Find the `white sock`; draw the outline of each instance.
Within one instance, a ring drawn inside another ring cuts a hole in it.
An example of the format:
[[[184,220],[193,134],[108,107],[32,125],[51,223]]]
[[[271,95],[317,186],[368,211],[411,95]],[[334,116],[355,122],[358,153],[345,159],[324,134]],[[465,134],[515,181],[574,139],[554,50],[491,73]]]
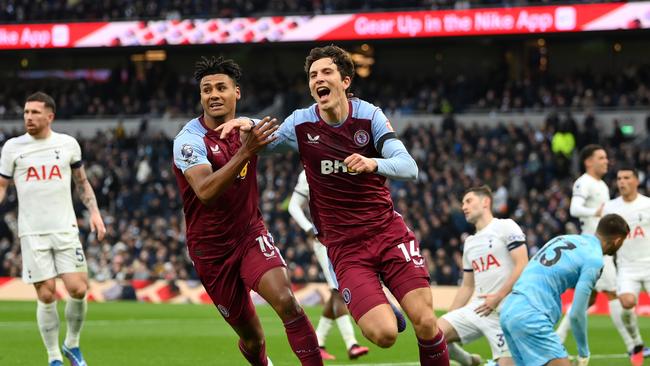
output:
[[[66,337],[64,343],[68,348],[72,348],[79,347],[79,342],[80,334],[87,311],[87,302],[85,297],[82,299],[78,299],[70,297],[66,304],[65,311],[65,315],[67,323],[67,328]]]
[[[336,317],[336,322],[347,349],[348,350],[354,345],[358,343],[356,338],[350,316],[346,314],[337,318]]]
[[[635,346],[642,345],[644,343],[639,330],[638,321],[637,315],[634,309],[623,309],[622,315],[622,319],[626,329],[631,337]]]
[[[571,310],[571,308],[570,307],[565,315],[561,320],[556,330],[556,332],[560,339],[562,343],[564,343],[567,337],[571,327],[570,322],[569,314]]]
[[[331,329],[333,324],[333,320],[325,317],[321,316],[318,324],[316,329],[316,333],[318,341],[319,347],[325,347],[325,341]]]
[[[609,308],[610,316],[617,330],[621,336],[625,344],[627,350],[633,349],[635,345],[634,341],[624,323],[623,318],[623,307],[618,299],[614,299],[609,301]]]
[[[40,333],[48,354],[48,362],[51,362],[55,360],[63,360],[61,352],[59,348],[59,318],[57,310],[57,305],[56,301],[49,304],[47,304],[37,300],[37,321]]]
[[[452,343],[448,343],[447,348],[448,348],[449,356],[450,360],[453,360],[460,363],[463,366],[468,366],[472,364],[472,359],[471,354],[465,351],[458,343],[454,342]]]
[[[274,366],[270,358],[268,356],[267,359],[267,366]]]

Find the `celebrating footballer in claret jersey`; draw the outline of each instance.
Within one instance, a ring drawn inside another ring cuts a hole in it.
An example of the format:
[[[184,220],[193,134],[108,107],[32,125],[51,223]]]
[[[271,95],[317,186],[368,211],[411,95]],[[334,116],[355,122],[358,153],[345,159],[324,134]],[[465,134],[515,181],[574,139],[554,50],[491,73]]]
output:
[[[389,189],[385,185],[386,179],[415,180],[418,174],[417,165],[393,130],[388,119],[378,107],[357,98],[348,99],[347,93],[354,75],[354,64],[349,53],[334,45],[312,49],[305,62],[310,94],[316,103],[307,108],[294,111],[281,125],[272,142],[262,150],[263,154],[291,149],[298,151],[310,188],[309,205],[317,238],[325,245],[339,283],[339,289],[348,308],[367,339],[383,348],[391,347],[396,341],[398,331],[397,318],[382,288],[381,280],[400,303],[414,327],[421,366],[449,365],[447,345],[434,313],[428,272],[420,252],[418,240],[394,208]],[[228,138],[235,129],[252,129],[249,122],[237,120],[227,122],[217,128],[223,138]]]
[[[291,347],[301,364],[307,366],[323,365],[314,329],[293,294],[285,263],[264,223],[258,206],[259,198],[257,186],[257,152],[274,139],[269,137],[277,128],[275,122],[266,117],[247,134],[237,132],[221,137],[215,128],[235,118],[237,101],[242,97],[239,82],[241,75],[240,67],[230,59],[211,57],[202,59],[196,63],[195,78],[198,83],[203,114],[187,123],[175,138],[173,149],[174,163],[173,167],[182,196],[187,229],[187,246],[195,268],[207,292],[220,313],[239,336],[239,349],[250,365],[261,366],[272,365],[266,353],[266,343],[260,321],[249,294],[250,289],[255,290],[272,306],[282,321]]]

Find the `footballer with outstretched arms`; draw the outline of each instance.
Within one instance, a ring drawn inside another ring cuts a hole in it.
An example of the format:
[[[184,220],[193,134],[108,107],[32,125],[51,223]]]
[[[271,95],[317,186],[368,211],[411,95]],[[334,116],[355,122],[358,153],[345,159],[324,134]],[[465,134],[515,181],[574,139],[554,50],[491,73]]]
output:
[[[343,299],[365,337],[378,346],[385,348],[394,345],[398,334],[397,319],[382,288],[382,280],[401,305],[414,327],[421,365],[434,366],[450,364],[444,334],[438,328],[425,260],[420,253],[418,240],[394,208],[389,189],[385,185],[386,179],[415,180],[418,174],[417,165],[393,130],[389,121],[380,108],[357,98],[348,99],[347,91],[354,75],[354,64],[349,53],[337,46],[331,45],[312,49],[305,62],[310,92],[316,103],[307,108],[294,111],[281,125],[273,141],[263,150],[270,152],[291,149],[298,151],[311,190],[309,207],[318,239],[326,246],[336,274]],[[241,121],[233,121],[220,126],[222,136],[228,136],[233,129],[251,129],[251,124]]]

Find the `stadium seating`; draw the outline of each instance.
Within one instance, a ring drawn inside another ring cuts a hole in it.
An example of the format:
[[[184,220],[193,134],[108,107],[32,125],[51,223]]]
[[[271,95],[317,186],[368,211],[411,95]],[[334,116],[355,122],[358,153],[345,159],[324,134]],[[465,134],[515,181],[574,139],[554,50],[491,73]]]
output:
[[[418,182],[390,182],[396,208],[418,235],[434,284],[457,284],[460,278],[462,240],[473,230],[466,222],[460,209],[460,198],[465,187],[481,183],[488,183],[495,192],[496,215],[513,217],[524,229],[531,255],[549,238],[562,233],[576,231],[576,223],[568,215],[572,181],[578,173],[576,158],[569,161],[551,151],[550,139],[559,125],[570,126],[577,137],[577,149],[588,142],[598,141],[607,146],[614,167],[622,161],[634,161],[641,170],[642,189],[650,192],[650,141],[629,141],[616,136],[605,138],[589,124],[571,122],[564,116],[548,118],[546,126],[538,129],[528,126],[501,125],[495,128],[458,125],[451,119],[440,126],[413,126],[405,129],[401,137],[420,167]],[[137,132],[128,135],[121,129],[99,131],[95,137],[80,140],[88,174],[104,214],[108,230],[107,237],[100,243],[88,232],[87,218],[79,217],[91,275],[96,279],[178,279],[197,278],[186,254],[181,205],[171,169],[171,138],[148,130],[144,122]],[[300,166],[295,154],[262,158],[259,163],[260,205],[265,219],[290,268],[294,282],[323,281],[322,276],[300,229],[288,216],[287,203],[296,181]],[[13,191],[0,209],[4,219],[0,224],[0,276],[19,276],[21,263],[16,230],[16,197]],[[4,131],[0,136],[0,143],[19,131]],[[83,205],[76,201],[77,213],[84,212]]]

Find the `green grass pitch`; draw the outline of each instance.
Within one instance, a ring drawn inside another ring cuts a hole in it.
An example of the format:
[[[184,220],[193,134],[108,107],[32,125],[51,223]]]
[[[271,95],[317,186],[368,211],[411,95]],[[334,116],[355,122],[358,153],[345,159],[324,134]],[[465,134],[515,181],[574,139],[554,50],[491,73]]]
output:
[[[119,303],[91,303],[81,339],[82,350],[90,366],[109,365],[246,365],[245,361],[240,355],[236,346],[237,338],[214,307],[205,305],[179,305],[117,302]],[[46,354],[36,326],[34,302],[0,302],[0,365],[47,365]],[[354,361],[349,361],[337,328],[333,329],[328,339],[328,350],[337,356],[337,360],[325,363],[331,365],[394,365],[398,366],[417,365],[417,349],[410,323],[407,331],[399,336],[397,343],[391,349],[382,349],[372,346],[369,355]],[[593,356],[590,365],[599,366],[629,365],[628,359],[623,358],[624,347],[608,316],[589,316],[589,339]],[[270,306],[257,307],[267,338],[267,351],[276,366],[300,365],[288,345],[282,325]],[[489,358],[489,346],[482,339],[467,346],[468,350]],[[640,324],[644,338],[650,340],[650,318],[641,317]],[[318,320],[321,308],[314,307],[306,309],[314,326]],[[61,321],[61,342],[64,337],[63,302],[59,301],[59,310]],[[569,352],[575,353],[574,340],[568,339]],[[369,342],[359,335],[360,344],[369,346]]]

